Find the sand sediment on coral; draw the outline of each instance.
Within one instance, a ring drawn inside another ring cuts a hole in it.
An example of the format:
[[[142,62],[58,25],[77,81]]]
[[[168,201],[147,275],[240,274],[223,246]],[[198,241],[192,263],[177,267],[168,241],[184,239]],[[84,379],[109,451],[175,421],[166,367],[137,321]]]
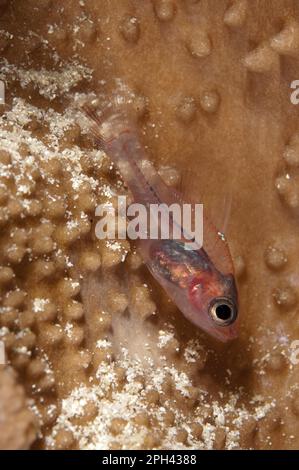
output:
[[[5,344],[9,368],[0,371],[0,393],[7,410],[0,432],[0,448],[84,449],[172,448],[211,449],[255,448],[260,449],[298,449],[299,369],[291,360],[291,344],[298,338],[298,180],[299,124],[297,108],[290,101],[290,83],[298,78],[299,8],[293,0],[268,1],[217,1],[176,0],[68,1],[9,1],[0,2],[0,79],[6,83],[6,107],[0,104],[0,285],[1,289],[0,338]],[[208,211],[221,220],[222,199],[232,191],[233,199],[228,235],[236,267],[241,307],[240,338],[230,345],[219,345],[189,324],[147,273],[133,244],[126,240],[100,241],[95,238],[95,206],[128,193],[117,171],[78,124],[77,97],[106,103],[120,97],[134,109],[149,157],[167,183],[202,197]],[[10,394],[16,395],[16,408],[11,408]],[[17,424],[18,434],[11,434],[12,422]]]

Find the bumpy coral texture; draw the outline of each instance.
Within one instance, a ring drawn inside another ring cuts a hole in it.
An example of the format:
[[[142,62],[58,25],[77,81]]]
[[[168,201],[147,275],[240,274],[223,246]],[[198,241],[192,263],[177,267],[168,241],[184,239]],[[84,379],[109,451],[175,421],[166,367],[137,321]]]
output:
[[[296,449],[299,443],[299,366],[292,361],[292,342],[299,339],[298,316],[298,222],[299,108],[290,102],[290,83],[299,78],[299,6],[296,0],[109,0],[41,0],[1,0],[0,5],[0,78],[6,85],[6,106],[0,104],[0,284],[1,288],[0,339],[5,345],[7,359],[16,376],[7,369],[0,371],[0,444],[2,448],[81,449],[179,448],[204,449]],[[201,201],[220,227],[231,195],[232,203],[227,234],[236,268],[240,298],[240,338],[227,346],[216,343],[188,323],[147,273],[133,244],[125,240],[100,241],[95,238],[96,205],[108,201],[115,205],[115,196],[128,194],[119,174],[81,126],[75,99],[86,98],[96,105],[119,102],[133,108],[148,156],[168,185],[176,186]]]
[[[10,369],[2,369],[0,372],[0,414],[1,418],[0,427],[0,448],[9,450],[20,449],[28,449],[35,439],[37,430],[37,423],[33,412],[28,408],[29,404],[25,397],[24,391],[20,385],[17,385],[14,372]]]

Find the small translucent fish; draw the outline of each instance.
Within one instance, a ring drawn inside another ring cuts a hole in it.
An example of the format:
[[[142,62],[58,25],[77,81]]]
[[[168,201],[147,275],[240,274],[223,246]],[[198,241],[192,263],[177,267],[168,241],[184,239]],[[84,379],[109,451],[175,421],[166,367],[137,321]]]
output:
[[[223,234],[218,231],[203,212],[203,246],[198,249],[188,249],[187,245],[180,240],[170,239],[146,239],[138,241],[138,246],[145,262],[150,271],[187,319],[216,339],[225,342],[237,337],[238,331],[238,300],[233,265],[228,245]],[[133,194],[134,202],[146,205],[163,203],[169,206],[174,203],[182,205],[187,203],[179,193],[167,187],[153,167],[148,166],[145,152],[140,142],[134,121],[129,118],[128,114],[112,109],[107,117],[100,117],[95,110],[87,105],[83,105],[82,110],[90,121],[90,130],[94,136],[96,142],[118,167],[125,182]]]

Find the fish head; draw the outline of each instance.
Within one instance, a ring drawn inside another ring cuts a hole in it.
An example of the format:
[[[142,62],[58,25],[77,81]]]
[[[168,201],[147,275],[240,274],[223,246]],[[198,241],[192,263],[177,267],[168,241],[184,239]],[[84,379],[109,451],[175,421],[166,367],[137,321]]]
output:
[[[218,272],[209,272],[193,276],[189,285],[189,298],[192,308],[191,321],[199,327],[215,338],[223,342],[226,342],[235,338],[238,336],[238,307],[237,290],[235,280],[233,274],[224,275]]]

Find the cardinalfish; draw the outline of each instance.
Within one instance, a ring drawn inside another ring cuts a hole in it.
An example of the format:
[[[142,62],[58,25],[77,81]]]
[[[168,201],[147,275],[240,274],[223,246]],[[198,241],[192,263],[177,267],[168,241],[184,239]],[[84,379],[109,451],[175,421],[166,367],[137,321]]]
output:
[[[213,337],[224,342],[237,338],[238,330],[238,299],[232,260],[226,239],[217,229],[203,211],[203,245],[198,249],[190,249],[187,244],[179,240],[169,239],[143,239],[138,241],[139,248],[148,269],[187,319]],[[174,203],[183,206],[186,202],[179,192],[168,187],[156,171],[146,171],[146,153],[140,141],[134,121],[130,119],[128,114],[111,109],[110,113],[107,117],[99,114],[94,108],[85,104],[81,109],[89,119],[91,125],[90,130],[95,138],[96,143],[111,159],[118,168],[136,203],[147,205],[152,204],[165,204],[169,206]]]

